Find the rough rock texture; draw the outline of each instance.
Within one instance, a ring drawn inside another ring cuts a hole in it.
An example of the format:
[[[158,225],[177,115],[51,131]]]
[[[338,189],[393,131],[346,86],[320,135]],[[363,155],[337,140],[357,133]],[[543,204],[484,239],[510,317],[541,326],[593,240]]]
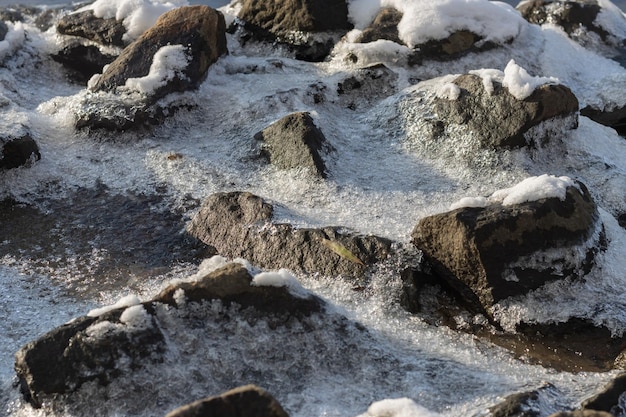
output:
[[[355,277],[361,276],[367,271],[367,266],[384,260],[392,252],[391,241],[375,236],[360,236],[345,232],[340,227],[326,227],[319,229],[298,229],[289,224],[272,223],[273,207],[261,198],[247,192],[216,193],[207,198],[201,209],[192,220],[187,229],[190,234],[214,248],[219,254],[229,257],[242,257],[263,268],[283,268],[310,273],[318,272],[325,275],[345,275]]]
[[[538,87],[530,96],[523,100],[518,100],[499,82],[493,82],[494,91],[491,95],[485,90],[481,76],[466,74],[457,78],[453,81],[462,91],[456,100],[441,98],[436,99],[435,104],[436,122],[442,122],[446,125],[451,123],[465,126],[472,131],[485,147],[520,147],[528,144],[523,134],[532,127],[552,118],[574,116],[574,124],[572,128],[576,127],[577,123],[578,100],[568,87],[561,85],[548,84]]]
[[[196,417],[219,416],[256,417],[288,417],[288,415],[277,401],[268,392],[254,385],[247,385],[226,392],[220,395],[203,399],[181,407],[167,414],[167,417]]]
[[[338,82],[336,91],[339,96],[339,101],[347,107],[353,110],[370,106],[374,102],[388,97],[394,94],[397,88],[396,82],[399,75],[381,63],[379,63],[355,70],[354,74]]]
[[[2,151],[2,156],[0,159],[0,169],[10,169],[25,165],[35,160],[39,160],[41,156],[38,145],[28,132],[16,137],[11,136],[7,137],[0,137],[0,144]]]
[[[61,18],[58,22],[56,28],[60,34],[76,36],[88,39],[95,42],[105,45],[124,46],[123,37],[126,31],[122,22],[118,21],[114,18],[105,19],[96,17],[92,10],[69,14]]]
[[[565,411],[552,414],[548,417],[614,417],[613,414],[601,411],[589,410],[578,410],[574,411]]]
[[[93,91],[113,91],[117,88],[125,85],[127,79],[146,76],[149,72],[155,53],[162,47],[168,45],[184,45],[190,58],[189,64],[182,72],[182,76],[177,76],[158,89],[150,96],[155,100],[170,93],[184,91],[195,88],[205,79],[208,68],[222,55],[227,53],[225,33],[225,24],[223,14],[207,6],[191,6],[177,8],[163,14],[152,27],[143,33],[141,37],[124,49],[120,55],[106,70],[91,89]]]
[[[623,39],[618,39],[613,36],[603,28],[595,23],[596,17],[601,10],[600,6],[596,0],[563,1],[541,0],[532,0],[530,1],[522,2],[517,6],[517,10],[521,13],[524,18],[530,22],[541,25],[545,23],[550,23],[562,27],[565,32],[572,37],[576,38],[580,36],[580,29],[596,33],[605,42],[610,44],[626,46]],[[623,23],[626,25],[626,18]]]
[[[581,405],[581,409],[602,411],[610,413],[614,415],[623,415],[625,410],[621,407],[619,397],[626,392],[626,373],[622,373],[603,388],[601,392],[586,400]]]
[[[309,113],[303,112],[296,112],[284,117],[256,134],[255,139],[263,141],[265,145],[263,153],[268,156],[270,163],[282,169],[305,168],[310,172],[323,178],[326,178],[326,167],[321,155],[325,148],[329,148],[329,144],[321,131],[315,124]]]
[[[96,45],[86,45],[80,43],[71,43],[64,48],[52,57],[55,61],[60,63],[70,70],[69,78],[77,82],[85,83],[95,74],[100,73],[105,65],[109,64],[115,60],[116,56],[103,53]]]
[[[399,44],[403,44],[399,37],[398,29],[397,27],[402,17],[402,13],[396,9],[391,7],[382,7],[379,11],[373,22],[368,27],[362,31],[361,35],[357,38],[356,42],[363,43],[373,42],[377,40],[389,40]]]
[[[276,42],[286,47],[295,54],[296,59],[316,62],[321,61],[329,54],[336,41],[353,26],[349,21],[347,4],[345,0],[289,0],[285,1],[275,0],[244,0],[238,16],[242,22],[240,29],[244,32],[240,37],[244,41],[251,39],[263,42]]]
[[[281,313],[300,318],[322,310],[324,301],[314,296],[295,297],[285,287],[263,286],[251,286],[253,278],[243,266],[238,264],[229,264],[200,278],[195,282],[184,282],[168,287],[154,299],[132,307],[117,308],[96,317],[84,316],[59,327],[20,349],[16,355],[15,367],[25,399],[36,407],[40,407],[43,399],[49,394],[67,394],[75,391],[83,384],[89,381],[95,381],[104,386],[120,375],[162,360],[165,349],[165,342],[155,311],[157,305],[164,304],[177,308],[175,293],[183,291],[187,302],[197,302],[218,299],[227,304],[234,302],[243,307],[252,307],[268,313]],[[139,309],[140,314],[128,315],[129,309]]]
[[[569,276],[581,276],[588,272],[593,262],[595,241],[582,255],[576,250],[596,233],[598,213],[595,204],[583,183],[578,183],[578,187],[568,187],[564,201],[554,197],[508,206],[496,204],[485,207],[462,208],[421,219],[412,233],[412,241],[427,257],[432,263],[435,271],[449,287],[466,301],[469,307],[478,311],[486,310],[499,301],[508,297],[527,293],[549,281]],[[536,266],[530,267],[534,258]],[[548,252],[557,247],[559,251]]]

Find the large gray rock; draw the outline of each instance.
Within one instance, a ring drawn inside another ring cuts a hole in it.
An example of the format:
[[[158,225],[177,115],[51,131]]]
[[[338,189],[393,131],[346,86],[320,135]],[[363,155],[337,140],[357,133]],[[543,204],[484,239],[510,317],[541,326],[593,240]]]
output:
[[[321,155],[324,150],[328,150],[330,147],[325,137],[321,131],[315,124],[309,113],[303,112],[296,112],[284,117],[256,134],[255,139],[264,141],[264,152],[269,158],[270,163],[281,169],[303,168],[315,175],[326,178],[326,167]]]
[[[153,100],[162,97],[172,92],[180,92],[195,88],[205,79],[208,68],[222,55],[227,53],[224,18],[221,13],[207,6],[191,6],[176,8],[160,16],[154,26],[143,33],[141,37],[124,49],[120,55],[107,69],[91,88],[93,92],[104,91],[111,92],[124,85],[129,78],[138,78],[148,75],[155,53],[165,45],[184,45],[190,59],[188,64],[181,74],[174,77],[156,91],[151,94]]]
[[[288,417],[288,415],[279,403],[268,392],[254,385],[246,385],[226,392],[220,395],[203,399],[181,407],[168,413],[166,417],[196,417],[219,416],[256,417]]]
[[[273,207],[261,198],[246,192],[215,193],[206,199],[198,213],[194,216],[187,229],[190,234],[215,249],[219,254],[229,257],[242,257],[263,268],[286,268],[296,271],[310,273],[319,273],[330,276],[343,275],[354,277],[362,276],[367,270],[368,266],[386,259],[392,252],[392,242],[381,237],[355,235],[345,231],[339,227],[326,227],[318,229],[303,228],[298,229],[289,224],[272,223]]]
[[[81,317],[55,329],[20,349],[15,356],[15,368],[24,398],[36,407],[40,407],[45,399],[54,394],[69,394],[78,390],[83,384],[92,381],[105,385],[121,376],[163,361],[167,343],[162,333],[157,312],[162,307],[179,308],[180,297],[184,294],[185,304],[214,300],[220,300],[225,306],[234,303],[244,308],[250,307],[268,314],[281,314],[285,317],[301,317],[322,311],[324,301],[312,295],[293,296],[286,287],[251,285],[253,278],[243,266],[238,264],[228,264],[192,282],[183,282],[169,286],[152,300],[134,306],[115,308],[100,315]]]
[[[123,36],[126,30],[122,22],[118,21],[114,18],[97,18],[91,9],[86,11],[68,14],[64,16],[57,22],[56,28],[59,34],[81,37],[104,45],[124,46]]]
[[[533,127],[549,119],[572,116],[572,128],[577,126],[578,100],[571,90],[563,85],[545,84],[539,87],[528,97],[519,101],[499,81],[492,81],[493,92],[486,92],[482,78],[476,75],[466,74],[458,77],[452,82],[460,88],[459,97],[453,100],[445,98],[436,98],[434,105],[436,116],[430,123],[456,124],[465,126],[474,133],[483,146],[489,148],[520,147],[528,144],[524,134]]]
[[[412,242],[425,253],[442,282],[460,296],[471,309],[484,313],[497,302],[508,297],[525,294],[551,280],[584,276],[592,268],[594,256],[601,242],[589,242],[592,238],[602,240],[602,233],[598,234],[598,215],[596,206],[583,183],[568,187],[563,201],[557,197],[553,197],[506,206],[494,204],[483,207],[465,207],[421,219],[412,233]]]

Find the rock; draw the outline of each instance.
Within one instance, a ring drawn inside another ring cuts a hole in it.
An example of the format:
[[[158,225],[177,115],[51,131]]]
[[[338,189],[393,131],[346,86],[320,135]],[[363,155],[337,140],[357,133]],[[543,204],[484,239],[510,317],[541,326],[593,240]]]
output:
[[[5,38],[7,34],[9,29],[7,25],[4,21],[0,21],[0,41],[3,41]]]
[[[337,93],[340,97],[340,102],[353,110],[365,106],[369,106],[374,102],[388,97],[392,95],[397,91],[396,83],[399,75],[383,64],[379,63],[355,70],[354,74],[344,79],[337,84]]]
[[[525,294],[549,281],[573,276],[581,277],[590,271],[596,251],[601,245],[596,239],[602,240],[602,233],[597,237],[598,217],[596,206],[585,186],[578,181],[576,186],[567,186],[564,201],[557,197],[552,197],[505,206],[494,204],[483,207],[465,207],[421,219],[412,233],[412,243],[426,255],[443,284],[461,297],[474,312],[485,312],[497,302],[508,297]]]
[[[296,228],[289,224],[272,223],[273,207],[261,198],[246,192],[215,193],[208,197],[187,228],[188,233],[215,249],[221,255],[233,258],[242,257],[263,268],[286,268],[297,272],[318,273],[331,276],[342,275],[357,277],[364,275],[368,266],[386,259],[392,252],[392,242],[381,237],[355,235],[345,231],[339,227],[326,227],[318,229]]]
[[[499,82],[492,79],[493,93],[486,91],[482,78],[476,75],[466,74],[458,77],[452,83],[460,88],[460,93],[457,99],[437,98],[434,103],[435,117],[431,123],[455,124],[462,125],[473,132],[485,148],[520,147],[528,144],[524,134],[534,126],[553,118],[573,117],[572,128],[577,127],[578,100],[570,89],[563,85],[545,84],[539,87],[526,99],[518,100]]]
[[[586,106],[585,108],[581,109],[580,114],[593,120],[598,123],[615,129],[622,136],[626,135],[626,106],[622,107],[618,107],[610,110],[602,110],[596,109],[590,106]]]
[[[311,61],[322,61],[328,54],[338,38],[353,27],[348,18],[348,8],[345,0],[289,0],[285,1],[273,0],[243,0],[238,16],[244,24],[240,27],[247,33],[241,36],[251,38],[263,42],[277,42],[286,46],[295,53],[296,59]]]
[[[2,146],[2,157],[0,160],[0,169],[11,169],[26,165],[36,160],[41,159],[41,155],[37,144],[30,134],[31,133],[25,132],[20,135],[5,137],[0,137],[0,143]]]
[[[540,417],[542,414],[540,404],[538,404],[541,396],[546,391],[554,391],[557,389],[551,384],[545,384],[545,385],[537,389],[530,391],[512,394],[508,396],[501,402],[489,408],[489,417]]]
[[[170,79],[165,84],[149,94],[153,101],[173,92],[181,92],[195,88],[205,79],[208,68],[222,55],[227,53],[225,33],[225,24],[223,14],[207,6],[189,6],[174,9],[161,15],[153,27],[144,32],[137,40],[124,49],[118,58],[111,64],[90,89],[95,92],[102,91],[112,92],[123,86],[129,78],[138,78],[148,75],[152,64],[154,55],[163,47],[169,45],[183,45],[189,58],[189,64],[177,75]]]
[[[109,64],[115,60],[116,56],[104,53],[96,45],[85,45],[79,42],[72,42],[52,57],[55,61],[60,63],[70,70],[70,79],[80,83],[85,83],[95,74],[100,73],[105,65]]]
[[[254,385],[247,385],[226,392],[218,396],[210,397],[181,407],[167,414],[167,417],[194,417],[217,416],[260,417],[288,417],[288,415],[277,401],[268,393],[264,390]]]
[[[415,50],[408,59],[409,65],[420,65],[424,59],[428,59],[446,61],[458,58],[469,53],[486,51],[494,48],[498,45],[493,42],[484,42],[483,37],[468,30],[460,30],[443,39],[431,40],[422,44],[416,45]]]
[[[61,34],[81,37],[104,45],[124,46],[123,36],[126,30],[122,22],[112,18],[105,19],[96,17],[91,9],[86,11],[73,13],[65,15],[57,22],[56,29]]]
[[[59,327],[21,348],[16,355],[15,368],[24,398],[36,407],[40,407],[44,399],[53,394],[69,394],[76,391],[86,382],[93,381],[101,385],[106,385],[124,374],[128,374],[148,365],[163,362],[166,350],[166,341],[161,330],[160,319],[156,312],[164,306],[177,309],[182,296],[187,304],[220,299],[225,304],[235,303],[243,307],[250,307],[269,313],[280,313],[288,317],[301,317],[322,311],[324,301],[312,295],[294,297],[286,287],[251,285],[253,278],[243,266],[238,264],[228,264],[192,282],[183,282],[169,286],[152,300],[128,307],[111,307],[110,311],[84,316]]]
[[[585,410],[591,410],[602,411],[616,415],[623,415],[625,410],[622,408],[620,398],[626,391],[626,373],[621,373],[602,389],[601,392],[587,399],[581,404],[581,408]]]
[[[403,44],[398,35],[398,25],[403,15],[400,11],[392,7],[382,7],[373,21],[366,29],[365,28],[355,42],[362,43],[366,43],[373,42],[377,40],[389,40],[399,44]]]
[[[584,44],[589,43],[589,32],[594,33],[605,43],[612,46],[626,46],[626,38],[620,36],[616,33],[612,33],[601,25],[596,19],[602,8],[596,0],[563,1],[543,0],[533,0],[522,2],[516,7],[525,19],[532,23],[541,25],[547,23],[553,24],[561,27],[572,38]],[[626,27],[626,20],[623,16],[617,16],[623,23],[623,27]]]
[[[326,179],[326,167],[320,153],[331,147],[321,131],[315,124],[309,113],[303,112],[298,112],[287,115],[256,134],[254,138],[264,142],[264,152],[268,157],[270,163],[281,169],[303,168],[316,175]]]
[[[614,417],[613,414],[601,411],[589,410],[578,410],[574,411],[565,411],[552,414],[548,417]]]

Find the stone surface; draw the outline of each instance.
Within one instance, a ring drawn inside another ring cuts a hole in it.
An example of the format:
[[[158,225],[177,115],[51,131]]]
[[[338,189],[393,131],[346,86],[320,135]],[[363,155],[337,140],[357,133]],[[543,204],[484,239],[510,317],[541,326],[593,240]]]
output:
[[[360,108],[367,108],[377,101],[388,97],[394,94],[397,89],[398,74],[383,64],[379,63],[355,70],[353,74],[337,83],[337,87],[336,91],[339,96],[339,102],[353,110]]]
[[[552,384],[546,384],[534,390],[512,394],[508,396],[501,402],[489,408],[489,417],[541,417],[540,397],[546,392],[557,390]]]
[[[56,26],[58,32],[61,34],[81,37],[104,45],[124,46],[123,36],[126,30],[122,22],[118,21],[114,18],[105,19],[96,17],[91,9],[86,11],[68,14],[59,19]]]
[[[480,52],[489,50],[497,46],[494,42],[484,42],[482,37],[468,30],[459,30],[446,38],[428,41],[422,44],[416,45],[415,51],[409,58],[409,64],[414,65],[419,65],[422,61],[427,59],[431,60],[446,61],[458,58],[471,52]]]
[[[366,43],[373,42],[377,40],[389,40],[399,44],[403,44],[399,37],[398,30],[398,25],[402,17],[402,13],[396,9],[391,7],[382,7],[379,11],[373,22],[365,29],[362,32],[355,42]]]
[[[529,97],[523,100],[518,100],[499,82],[493,81],[494,92],[490,95],[485,89],[481,77],[475,75],[467,74],[455,78],[454,82],[462,91],[456,100],[441,98],[436,99],[435,106],[436,119],[433,123],[442,122],[446,125],[451,124],[464,125],[474,133],[483,146],[492,148],[513,147],[519,147],[527,145],[527,141],[524,136],[525,132],[544,121],[557,117],[576,116],[578,109],[578,100],[568,87],[561,85],[546,84],[537,88]],[[577,126],[577,117],[573,127]]]
[[[2,151],[2,156],[0,159],[0,169],[11,169],[26,165],[33,161],[41,159],[41,156],[38,145],[29,133],[25,133],[15,137],[11,136],[7,137],[0,137],[0,144]]]
[[[156,308],[162,303],[177,309],[177,299],[184,290],[185,304],[219,299],[225,304],[235,303],[243,307],[252,307],[269,314],[280,313],[290,317],[301,317],[322,311],[324,301],[312,295],[294,297],[286,287],[251,285],[253,278],[243,266],[238,264],[228,264],[192,282],[182,282],[171,285],[151,300],[135,306],[115,308],[98,316],[83,316],[57,328],[21,348],[15,356],[15,368],[24,398],[36,407],[41,407],[42,399],[53,394],[70,394],[87,382],[94,381],[101,385],[106,385],[122,375],[154,363],[162,362],[166,347],[166,342],[160,328]]]
[[[578,410],[574,411],[565,411],[552,414],[548,417],[615,417],[613,414],[601,411],[589,410]]]
[[[247,385],[226,392],[218,396],[210,397],[181,407],[167,414],[167,417],[197,417],[220,416],[255,417],[288,417],[288,415],[277,401],[268,392],[254,385]]]
[[[80,43],[71,43],[51,57],[56,61],[60,63],[70,70],[69,77],[76,82],[85,83],[95,74],[101,73],[103,67],[108,64],[114,61],[116,57],[102,52],[96,45],[86,45]]]
[[[622,416],[625,410],[621,406],[620,396],[626,392],[626,373],[622,373],[616,377],[597,394],[582,402],[581,409],[590,410],[602,411]]]
[[[555,197],[508,206],[495,204],[484,207],[465,207],[421,219],[413,231],[412,240],[416,247],[422,250],[445,285],[461,296],[472,310],[483,312],[500,300],[513,296],[525,294],[549,281],[570,276],[584,276],[591,267],[598,242],[594,242],[585,250],[585,244],[596,232],[598,215],[596,206],[583,183],[578,183],[578,187],[568,186],[565,201]],[[577,251],[578,245],[583,245],[582,255]],[[515,266],[520,260],[524,260],[524,266]],[[535,257],[535,267],[529,266]],[[550,254],[551,249],[560,249]]]
[[[617,108],[610,110],[601,110],[595,109],[587,105],[585,108],[581,109],[580,114],[589,118],[600,124],[614,128],[622,136],[626,135],[626,106]]]
[[[272,223],[273,207],[261,198],[246,192],[215,193],[207,198],[188,226],[188,233],[215,249],[218,254],[232,258],[241,257],[262,268],[287,268],[297,272],[318,273],[331,276],[344,275],[354,277],[362,276],[367,270],[368,266],[386,259],[392,252],[392,242],[381,237],[355,235],[345,231],[338,227],[326,227],[318,229],[303,228],[298,229],[289,224]]]
[[[254,138],[264,142],[263,153],[268,156],[270,163],[281,169],[303,168],[315,175],[326,178],[326,166],[320,154],[330,147],[323,133],[315,124],[309,113],[303,112],[289,114],[256,134]]]
[[[168,45],[184,45],[190,58],[188,66],[183,70],[181,76],[176,76],[151,94],[151,99],[155,100],[170,93],[184,91],[195,88],[205,79],[208,68],[222,55],[227,53],[225,33],[225,24],[223,14],[207,6],[189,6],[177,8],[163,14],[152,27],[145,32],[134,42],[125,48],[117,59],[112,63],[91,88],[93,92],[104,91],[114,91],[119,87],[124,86],[128,78],[138,78],[148,75],[155,53],[162,47]]]

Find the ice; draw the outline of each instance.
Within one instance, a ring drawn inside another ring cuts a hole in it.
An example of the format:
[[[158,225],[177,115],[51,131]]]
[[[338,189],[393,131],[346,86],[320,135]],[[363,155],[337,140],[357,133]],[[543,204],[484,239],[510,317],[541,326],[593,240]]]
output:
[[[135,294],[130,294],[120,299],[115,303],[111,305],[106,306],[91,310],[87,314],[88,316],[93,317],[101,316],[101,315],[113,310],[125,307],[128,307],[140,304],[141,301],[139,299]]]
[[[9,30],[6,35],[4,39],[0,41],[0,63],[8,55],[13,53],[16,49],[23,45],[26,39],[24,24],[21,22],[6,22],[7,26]]]
[[[361,417],[435,417],[440,416],[440,414],[432,412],[416,403],[412,400],[408,398],[400,398],[398,399],[388,399],[379,401],[372,404],[368,409],[367,413],[360,416]]]

